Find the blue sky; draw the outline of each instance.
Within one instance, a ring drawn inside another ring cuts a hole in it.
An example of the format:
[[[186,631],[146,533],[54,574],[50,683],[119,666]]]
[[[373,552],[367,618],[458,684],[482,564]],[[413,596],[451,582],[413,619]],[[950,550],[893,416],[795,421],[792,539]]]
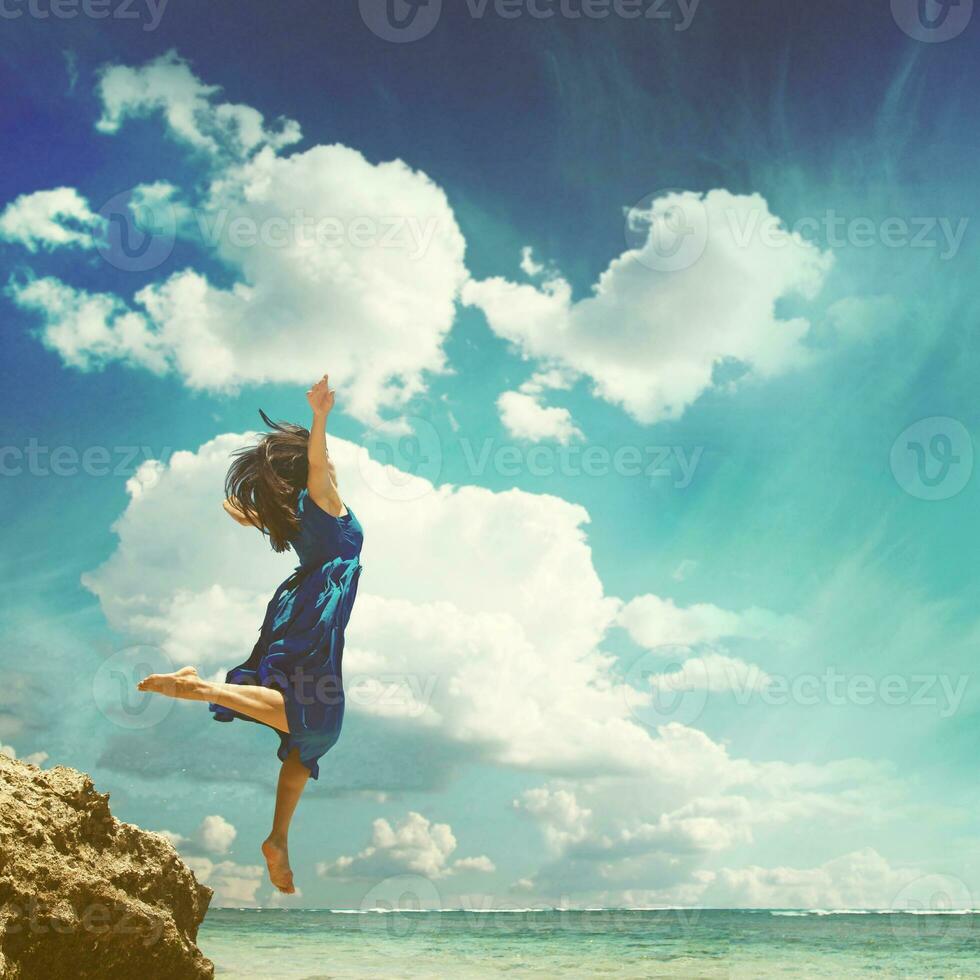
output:
[[[154,18],[11,18],[0,46],[5,103],[0,192],[5,419],[4,668],[0,744],[90,771],[121,817],[170,834],[227,905],[272,901],[254,865],[273,799],[274,736],[246,725],[214,726],[198,706],[121,710],[118,683],[149,657],[194,662],[215,674],[244,658],[268,595],[291,566],[225,520],[218,508],[226,456],[256,425],[258,409],[303,421],[305,381],[329,369],[340,390],[334,432],[344,492],[366,526],[365,579],[349,635],[349,668],[363,693],[299,814],[293,847],[304,906],[356,907],[405,882],[444,904],[654,904],[895,906],[923,890],[968,905],[980,886],[975,790],[977,585],[968,559],[980,542],[973,504],[976,140],[969,113],[977,66],[968,49],[975,32],[965,4],[930,35],[902,5],[861,11],[848,4],[667,5],[662,18],[514,17],[454,4],[410,44],[375,35],[372,4],[200,7],[171,0]],[[152,222],[147,259],[111,238],[122,219],[135,237]],[[333,232],[331,240],[307,240],[295,214]]]

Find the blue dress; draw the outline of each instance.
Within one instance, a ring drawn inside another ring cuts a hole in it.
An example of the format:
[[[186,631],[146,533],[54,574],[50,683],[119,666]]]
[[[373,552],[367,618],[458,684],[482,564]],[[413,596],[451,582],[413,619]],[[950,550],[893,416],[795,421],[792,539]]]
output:
[[[299,533],[290,544],[301,562],[294,573],[279,586],[268,606],[258,640],[248,660],[227,673],[226,683],[272,686],[283,693],[289,733],[280,733],[279,759],[284,760],[294,747],[315,780],[319,774],[318,759],[334,745],[340,735],[345,705],[342,676],[344,634],[354,602],[361,569],[360,556],[364,531],[352,511],[337,519],[320,508],[304,488],[298,499]],[[216,721],[255,720],[231,709],[211,703],[210,708]]]

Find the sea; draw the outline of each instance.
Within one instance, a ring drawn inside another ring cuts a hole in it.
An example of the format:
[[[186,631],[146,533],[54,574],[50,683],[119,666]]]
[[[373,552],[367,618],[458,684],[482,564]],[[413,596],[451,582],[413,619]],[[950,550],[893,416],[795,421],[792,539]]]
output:
[[[216,977],[308,980],[332,978],[649,977],[722,978],[795,977],[980,978],[980,912],[912,911],[659,909],[376,911],[213,909],[208,913],[198,936],[199,947],[216,964]]]

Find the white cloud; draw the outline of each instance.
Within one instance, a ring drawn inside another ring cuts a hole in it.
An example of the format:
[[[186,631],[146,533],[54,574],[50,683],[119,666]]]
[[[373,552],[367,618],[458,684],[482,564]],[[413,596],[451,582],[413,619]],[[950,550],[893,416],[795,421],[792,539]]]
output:
[[[23,245],[32,253],[42,247],[49,248],[72,246],[88,249],[95,248],[97,235],[104,227],[104,220],[90,210],[87,201],[73,188],[61,187],[55,189],[20,195],[0,213],[0,240]]]
[[[629,717],[627,696],[608,674],[609,659],[596,649],[619,604],[604,595],[581,529],[586,511],[557,498],[514,491],[498,495],[476,487],[433,487],[410,503],[395,502],[371,490],[385,485],[384,469],[348,442],[332,440],[345,494],[367,529],[366,567],[345,654],[345,676],[353,687],[363,678],[380,677],[385,692],[397,681],[397,698],[371,702],[370,689],[359,687],[349,706],[354,713],[395,716],[480,756],[518,767],[556,771],[639,769],[650,734]],[[165,464],[146,464],[130,484],[131,502],[114,526],[120,543],[108,563],[84,577],[114,627],[162,647],[176,661],[235,664],[248,655],[267,598],[292,567],[292,555],[274,556],[259,535],[244,531],[221,514],[219,488],[232,451],[250,438],[228,434],[205,445],[196,453],[178,452]],[[414,555],[412,576],[404,575],[405,554]],[[507,533],[515,525],[526,529],[522,536]],[[175,525],[183,528],[181,536],[166,531]]]
[[[530,277],[534,277],[540,275],[545,271],[545,267],[534,259],[532,247],[527,246],[522,249],[521,256],[520,267],[523,272]]]
[[[343,856],[332,862],[323,862],[316,867],[319,875],[340,878],[359,878],[364,877],[383,878],[406,873],[422,875],[430,879],[447,877],[457,871],[470,871],[493,872],[494,864],[485,856],[462,858],[450,863],[450,857],[458,846],[449,824],[432,823],[420,813],[411,811],[394,827],[382,817],[374,821],[371,842],[355,856]]]
[[[204,849],[213,854],[220,855],[227,854],[237,835],[237,830],[232,824],[220,815],[208,815],[203,820],[196,834],[196,839]]]
[[[167,830],[158,830],[153,832],[169,841],[175,848],[179,849],[188,843],[187,838],[179,833]]]
[[[583,893],[643,875],[635,862],[673,860],[672,873],[692,872],[700,856],[746,841],[760,824],[820,819],[823,826],[880,819],[873,802],[891,777],[871,764],[849,761],[819,766],[750,762],[693,727],[674,722],[651,730],[633,713],[655,695],[647,677],[644,690],[624,681],[615,661],[601,646],[624,604],[604,594],[585,536],[586,510],[552,496],[415,482],[409,501],[383,491],[391,474],[354,445],[338,438],[331,441],[345,498],[366,527],[365,568],[347,638],[344,679],[349,693],[347,726],[356,726],[356,741],[343,741],[331,758],[334,785],[343,789],[397,790],[409,769],[419,788],[433,788],[466,761],[544,774],[545,782],[522,796],[519,808],[538,824],[555,863],[541,871],[542,887],[578,874]],[[292,555],[273,555],[262,538],[225,518],[220,507],[220,483],[232,452],[252,437],[230,434],[142,467],[128,487],[132,499],[114,526],[119,544],[105,564],[85,577],[113,628],[169,651],[177,660],[229,666],[247,657],[268,596],[293,567]],[[755,637],[786,626],[784,619],[756,610],[733,614],[713,606],[681,608],[645,595],[624,619],[640,644],[688,643],[712,690],[765,677],[741,661],[700,648],[721,636]],[[366,851],[341,859],[360,873],[418,866],[442,874],[453,867],[447,830],[421,827],[421,816],[406,828],[380,826]],[[421,841],[404,860],[393,853],[414,826]],[[405,575],[405,555],[412,555],[412,575]]]
[[[536,441],[552,439],[563,445],[583,435],[574,424],[570,413],[566,408],[542,406],[538,396],[520,391],[509,391],[501,394],[498,398],[497,405],[502,422],[510,434],[515,438]]]
[[[158,112],[162,114],[172,135],[197,149],[216,154],[220,152],[242,155],[262,147],[280,148],[299,141],[302,135],[299,126],[294,120],[280,119],[278,130],[267,130],[262,114],[248,106],[216,101],[221,87],[202,83],[193,73],[187,63],[171,51],[138,68],[116,65],[104,67],[100,74],[98,93],[104,110],[96,128],[106,134],[116,133],[125,119],[145,117]]]
[[[144,629],[162,638],[160,647],[176,665],[190,663],[210,669],[239,660],[242,650],[247,650],[255,641],[256,625],[261,623],[269,596],[240,589],[226,589],[217,583],[200,592],[177,590],[159,613],[150,614],[143,618],[134,615],[131,626]]]
[[[23,756],[18,756],[14,747],[10,745],[0,744],[0,753],[14,759],[18,759],[23,762],[40,767],[49,757],[48,753],[41,751],[36,752]]]
[[[857,343],[868,342],[882,331],[898,322],[902,315],[902,305],[895,297],[888,295],[877,296],[847,296],[837,300],[826,309],[826,325],[832,332],[834,339],[842,343]]]
[[[729,611],[708,603],[698,603],[679,608],[672,600],[650,594],[636,597],[624,605],[620,612],[618,621],[636,643],[649,649],[664,647],[686,647],[715,642],[725,638],[745,638],[756,639],[766,636],[784,639],[790,639],[799,626],[791,617],[780,616],[764,609],[750,608],[740,612]]]
[[[692,887],[704,861],[737,845],[753,845],[758,828],[814,825],[846,831],[858,820],[868,827],[887,817],[875,802],[895,789],[887,769],[852,759],[821,766],[757,763],[731,757],[727,749],[693,728],[674,723],[660,727],[646,778],[592,777],[577,780],[557,779],[524,794],[517,806],[537,823],[552,858],[535,875],[538,890],[595,897],[597,891],[655,877],[683,887],[685,903],[698,903],[701,889]],[[668,891],[661,890],[659,901],[667,901]]]
[[[764,690],[771,681],[770,677],[756,665],[748,664],[740,659],[717,653],[707,653],[686,660],[674,671],[651,675],[649,679],[652,686],[664,692],[671,692],[704,690],[714,692],[732,691],[740,695]]]
[[[725,906],[788,909],[872,909],[926,910],[974,908],[973,897],[962,881],[950,876],[923,873],[912,869],[893,868],[875,849],[868,847],[808,868],[751,866],[721,869],[701,899],[708,904],[721,903]]]
[[[9,285],[7,292],[20,307],[40,314],[43,322],[41,337],[45,345],[59,353],[65,364],[84,370],[100,368],[111,361],[118,360],[159,373],[167,371],[167,356],[159,337],[154,333],[145,316],[128,310],[123,302],[110,294],[90,294],[67,285],[52,276]]]
[[[237,835],[237,828],[220,815],[209,815],[204,817],[200,824],[190,837],[170,830],[159,830],[155,832],[162,836],[187,855],[198,858],[203,857],[202,851],[212,855],[222,856],[228,853]]]
[[[166,839],[181,852],[181,857],[200,881],[213,889],[215,894],[212,904],[216,907],[229,906],[237,907],[244,906],[252,907],[258,904],[256,894],[266,873],[260,865],[241,865],[231,860],[213,860],[228,853],[237,834],[236,828],[221,815],[207,815],[190,837],[168,830],[159,830],[155,832]]]
[[[638,420],[649,423],[677,417],[713,384],[717,367],[737,361],[749,375],[762,378],[781,374],[805,363],[809,355],[803,343],[810,324],[803,318],[781,319],[774,310],[778,300],[795,294],[811,299],[821,287],[832,258],[798,236],[780,230],[767,237],[751,233],[758,226],[770,227],[775,220],[763,198],[713,190],[702,197],[690,192],[666,195],[654,202],[650,210],[629,212],[631,225],[646,229],[646,240],[613,260],[585,299],[574,301],[570,283],[554,273],[539,286],[513,283],[500,278],[468,282],[463,292],[464,302],[481,308],[494,332],[514,343],[525,357],[560,364],[569,371],[591,378],[598,396],[623,407]],[[659,231],[669,214],[679,211],[687,215],[704,237],[704,253],[681,266],[663,269]],[[541,267],[524,259],[525,272],[536,273]]]
[[[13,291],[13,298],[41,315],[45,341],[72,366],[86,370],[116,359],[158,372],[175,371],[190,388],[226,392],[248,383],[308,381],[317,364],[329,369],[351,415],[375,425],[427,388],[427,375],[445,370],[444,340],[453,323],[457,298],[483,309],[492,328],[547,369],[590,378],[598,396],[620,405],[642,422],[676,417],[714,382],[716,368],[738,361],[752,377],[776,376],[806,362],[808,321],[776,317],[775,303],[788,295],[814,296],[830,267],[830,256],[790,233],[752,234],[754,228],[776,222],[763,199],[716,190],[705,195],[671,194],[628,216],[632,225],[648,229],[646,240],[613,260],[585,300],[573,301],[571,285],[525,248],[520,267],[540,284],[517,284],[498,279],[467,283],[464,240],[444,191],[428,177],[399,160],[373,164],[353,148],[335,144],[292,151],[301,136],[298,124],[285,118],[270,126],[257,109],[221,100],[219,87],[203,82],[175,52],[138,67],[109,65],[99,75],[100,131],[114,135],[130,117],[161,117],[169,135],[196,152],[208,178],[182,189],[169,180],[146,186],[134,174],[134,201],[171,209],[180,235],[193,238],[231,274],[220,286],[194,268],[184,268],[128,297],[90,296],[74,285],[49,280],[45,290]],[[63,188],[26,197],[11,205],[11,236],[28,246],[91,243],[92,214],[78,192]],[[517,438],[571,440],[582,436],[566,409],[542,404],[544,387],[503,393],[499,405],[504,423]],[[706,242],[701,258],[679,271],[655,272],[658,222],[678,206],[703,210]]]
[[[495,871],[496,867],[493,862],[485,855],[474,857],[470,857],[458,859],[453,862],[452,868],[454,872],[465,871],[475,871],[483,873],[491,873]]]
[[[515,806],[537,818],[543,828],[546,839],[553,850],[560,853],[570,844],[579,842],[587,836],[592,814],[591,810],[580,807],[574,795],[571,791],[561,789],[553,790],[541,787],[526,791],[519,800],[515,802]]]
[[[574,423],[569,410],[562,408],[545,406],[542,402],[546,391],[554,389],[566,389],[570,387],[573,379],[560,369],[553,368],[537,372],[515,391],[504,392],[498,397],[497,405],[503,425],[514,438],[535,441],[551,439],[565,445],[584,436]]]
[[[253,907],[257,905],[256,894],[265,877],[265,869],[256,865],[240,865],[231,861],[215,862],[206,857],[196,856],[188,856],[183,859],[200,881],[213,889],[215,894],[211,904],[215,907]]]
[[[303,891],[297,887],[292,893],[284,893],[273,887],[265,899],[261,903],[262,907],[269,908],[302,908]]]
[[[160,373],[172,370],[194,389],[233,390],[244,383],[307,382],[319,371],[329,370],[347,412],[372,424],[426,388],[425,375],[445,370],[443,342],[453,322],[457,294],[466,274],[463,262],[465,244],[444,192],[430,178],[399,160],[374,164],[354,149],[333,143],[282,156],[281,149],[299,138],[298,126],[287,121],[271,132],[255,109],[218,102],[216,88],[200,81],[174,53],[138,68],[114,66],[103,71],[99,92],[104,105],[99,129],[114,134],[128,117],[161,113],[172,135],[203,152],[210,176],[198,198],[181,198],[179,227],[230,271],[231,285],[220,286],[188,267],[143,288],[131,301],[108,295],[91,295],[53,279],[12,290],[14,300],[41,315],[44,340],[72,366],[86,370],[116,359]],[[170,182],[143,188],[137,198],[171,206],[181,192]]]

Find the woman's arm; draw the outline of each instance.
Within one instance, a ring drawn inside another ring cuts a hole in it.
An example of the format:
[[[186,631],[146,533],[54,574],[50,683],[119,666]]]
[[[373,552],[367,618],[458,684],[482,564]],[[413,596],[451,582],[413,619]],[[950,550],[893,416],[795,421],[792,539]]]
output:
[[[324,375],[306,394],[313,413],[313,418],[308,445],[308,490],[311,498],[323,510],[335,517],[344,517],[347,511],[339,492],[335,468],[328,454],[326,444],[326,423],[335,401],[335,392],[329,388],[328,376]]]
[[[226,513],[234,519],[239,524],[246,527],[254,527],[258,526],[243,513],[237,502],[230,499],[223,500],[223,507]]]

